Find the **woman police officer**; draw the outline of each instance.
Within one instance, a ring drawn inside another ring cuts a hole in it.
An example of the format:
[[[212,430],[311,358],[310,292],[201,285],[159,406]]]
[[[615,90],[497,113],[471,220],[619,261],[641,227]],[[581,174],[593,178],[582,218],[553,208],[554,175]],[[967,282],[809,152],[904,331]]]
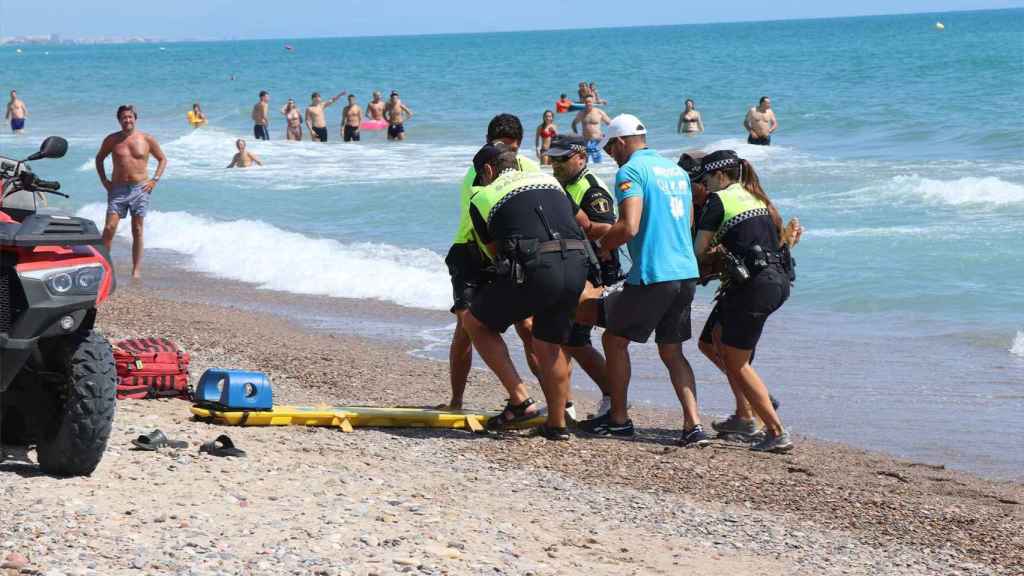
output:
[[[709,196],[698,226],[695,251],[701,264],[724,263],[723,284],[717,305],[712,313],[715,345],[727,376],[765,424],[764,438],[751,446],[752,451],[787,452],[793,448],[792,442],[773,406],[766,386],[749,362],[768,316],[789,298],[792,267],[788,244],[782,242],[782,221],[778,211],[762,189],[753,167],[730,150],[720,150],[707,155],[701,160],[702,174]]]

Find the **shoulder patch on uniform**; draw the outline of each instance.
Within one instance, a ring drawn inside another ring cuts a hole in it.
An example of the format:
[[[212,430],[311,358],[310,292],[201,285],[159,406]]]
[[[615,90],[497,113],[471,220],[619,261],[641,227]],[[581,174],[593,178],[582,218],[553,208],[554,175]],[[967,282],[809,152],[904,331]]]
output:
[[[632,182],[630,181],[624,181],[620,183],[618,187],[620,192],[626,192],[630,190],[632,186]]]
[[[611,211],[611,206],[609,202],[605,197],[601,196],[596,196],[589,204],[590,208],[596,213],[607,213]]]

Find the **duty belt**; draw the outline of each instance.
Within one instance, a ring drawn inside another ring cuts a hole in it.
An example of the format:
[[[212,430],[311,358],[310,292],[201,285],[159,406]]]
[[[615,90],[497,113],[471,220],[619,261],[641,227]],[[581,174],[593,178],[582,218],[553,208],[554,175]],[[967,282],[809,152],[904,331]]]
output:
[[[585,241],[573,239],[561,239],[539,243],[537,249],[537,254],[541,254],[554,252],[575,251],[586,251],[587,245]]]

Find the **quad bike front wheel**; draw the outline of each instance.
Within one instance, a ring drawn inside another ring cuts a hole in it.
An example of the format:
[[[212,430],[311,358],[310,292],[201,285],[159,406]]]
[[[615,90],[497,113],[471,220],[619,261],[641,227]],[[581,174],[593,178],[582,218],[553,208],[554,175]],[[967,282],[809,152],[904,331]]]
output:
[[[109,342],[97,332],[90,330],[67,335],[53,349],[52,369],[63,377],[52,390],[57,396],[47,427],[37,442],[37,459],[42,472],[59,476],[90,475],[102,459],[111,431],[115,409],[116,381],[115,363]]]

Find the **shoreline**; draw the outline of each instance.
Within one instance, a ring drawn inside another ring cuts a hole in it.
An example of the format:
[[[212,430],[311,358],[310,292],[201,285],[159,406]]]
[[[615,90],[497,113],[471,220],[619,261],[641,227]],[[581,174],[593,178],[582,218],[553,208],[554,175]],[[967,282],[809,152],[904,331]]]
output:
[[[92,477],[63,480],[37,476],[29,463],[0,463],[0,491],[7,501],[26,503],[0,511],[0,522],[17,528],[0,542],[0,557],[18,551],[33,566],[68,574],[214,574],[218,573],[387,574],[408,571],[439,574],[674,573],[688,569],[694,573],[840,574],[1017,573],[1024,568],[1024,483],[998,481],[803,437],[790,456],[752,454],[742,446],[719,443],[701,451],[674,447],[679,428],[675,411],[635,407],[640,436],[632,441],[577,436],[564,445],[514,434],[495,441],[458,431],[411,429],[359,429],[351,435],[328,429],[219,427],[192,421],[185,402],[170,400],[120,402],[107,456]],[[175,340],[193,354],[193,380],[211,365],[263,370],[271,377],[277,403],[429,405],[448,393],[447,366],[408,355],[399,347],[357,337],[315,333],[282,317],[231,307],[169,299],[165,289],[148,288],[124,284],[100,313],[100,328],[111,338],[159,335]],[[152,453],[132,451],[127,440],[156,427],[191,443],[187,450]],[[474,370],[466,393],[467,406],[492,407],[501,403],[500,384],[485,370]],[[227,432],[250,456],[244,460],[218,459],[196,453],[198,443]],[[161,543],[163,528],[178,532],[181,554]],[[130,532],[133,547],[119,543]]]

